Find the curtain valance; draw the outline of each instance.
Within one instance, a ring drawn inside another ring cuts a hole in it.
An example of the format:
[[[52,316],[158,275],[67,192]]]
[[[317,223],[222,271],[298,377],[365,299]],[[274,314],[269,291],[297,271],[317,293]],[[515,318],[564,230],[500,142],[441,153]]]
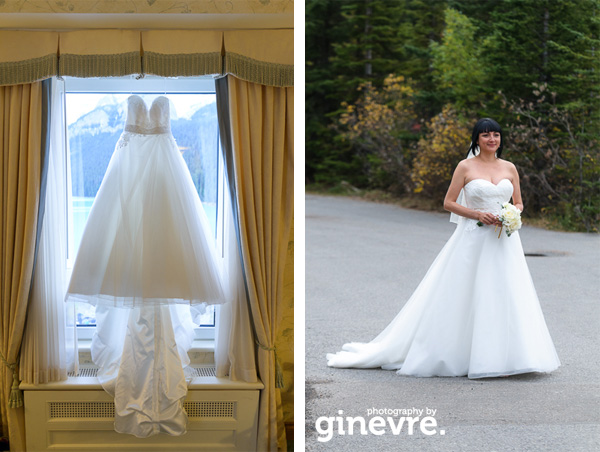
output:
[[[28,83],[58,75],[66,75],[80,77],[105,77],[135,74],[148,74],[173,77],[180,76],[195,76],[211,74],[231,74],[241,79],[269,86],[293,86],[293,30],[251,30],[229,31],[201,30],[157,30],[149,31],[127,30],[82,30],[68,32],[0,31],[0,85],[10,85]]]
[[[223,70],[222,58],[223,32],[217,31],[196,31],[190,30],[164,31],[142,31],[143,63],[143,73],[164,76],[190,76],[208,74],[221,74]]]
[[[53,32],[7,31],[0,31],[0,85],[10,85],[28,83],[48,78],[57,74],[58,62],[59,33]]]
[[[225,72],[244,80],[264,85],[282,87],[293,86],[293,62],[294,58],[293,41],[293,32],[289,30],[237,30],[237,31],[224,31],[225,63]]]
[[[59,50],[59,74],[78,77],[97,77],[120,76],[132,74],[140,74],[142,69],[141,62],[140,32],[125,30],[85,30],[60,33]]]

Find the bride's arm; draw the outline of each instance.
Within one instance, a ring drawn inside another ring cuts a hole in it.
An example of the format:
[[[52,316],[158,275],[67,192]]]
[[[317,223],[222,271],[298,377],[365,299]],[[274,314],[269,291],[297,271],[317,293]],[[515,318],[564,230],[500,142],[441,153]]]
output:
[[[488,212],[482,212],[470,209],[457,203],[457,199],[465,183],[466,170],[465,165],[465,161],[461,161],[457,166],[454,172],[451,183],[444,200],[444,209],[451,212],[464,217],[477,220],[488,225],[496,224],[497,220],[496,216]]]
[[[513,205],[518,208],[523,213],[523,203],[521,195],[519,176],[518,172],[514,164],[510,163],[512,176],[513,192],[512,198],[513,200]]]

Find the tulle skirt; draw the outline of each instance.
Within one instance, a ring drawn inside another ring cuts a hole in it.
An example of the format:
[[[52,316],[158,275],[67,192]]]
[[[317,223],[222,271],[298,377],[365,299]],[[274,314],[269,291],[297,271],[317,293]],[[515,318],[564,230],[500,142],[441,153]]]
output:
[[[518,232],[508,237],[503,233],[499,239],[494,227],[486,226],[467,229],[463,222],[450,238],[407,303],[387,327],[369,343],[346,343],[340,352],[327,355],[327,364],[332,367],[373,368],[395,369],[399,374],[424,377],[435,376],[467,376],[471,378],[491,377],[531,372],[549,372],[557,368],[560,363],[546,325],[524,255]]]
[[[187,352],[194,337],[193,311],[203,310],[204,304],[225,303],[225,299],[209,233],[211,229],[186,165],[170,133],[147,135],[125,132],[118,143],[89,215],[74,266],[67,296],[67,300],[88,302],[96,306],[97,328],[91,343],[92,359],[99,368],[98,378],[103,387],[115,400],[115,430],[141,437],[162,433],[180,435],[186,432],[187,419],[183,403],[191,377]]]
[[[219,276],[215,263],[212,241],[207,237],[211,229],[186,165],[170,133],[147,135],[125,132],[115,150],[89,215],[73,270],[68,291],[68,299],[96,304],[101,303],[114,306],[129,307],[152,304],[191,303],[221,303],[225,301]]]

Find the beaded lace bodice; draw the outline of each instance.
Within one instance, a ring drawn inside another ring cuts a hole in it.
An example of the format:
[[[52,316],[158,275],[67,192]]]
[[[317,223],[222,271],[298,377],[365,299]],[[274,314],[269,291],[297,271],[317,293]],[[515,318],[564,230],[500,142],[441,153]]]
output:
[[[513,193],[513,185],[509,179],[502,179],[496,184],[484,179],[474,179],[468,183],[463,188],[467,207],[476,210],[498,214],[502,208],[502,204],[510,200]],[[477,220],[465,219],[467,223],[466,228],[468,230],[476,229]]]
[[[500,212],[502,203],[509,201],[513,192],[513,186],[509,179],[502,179],[496,184],[484,179],[474,179],[464,186],[465,196],[467,207],[475,210],[496,213]]]
[[[123,131],[140,134],[161,134],[170,132],[170,119],[169,100],[163,96],[156,98],[148,111],[147,106],[140,96],[133,95],[128,98],[128,110],[126,124]]]

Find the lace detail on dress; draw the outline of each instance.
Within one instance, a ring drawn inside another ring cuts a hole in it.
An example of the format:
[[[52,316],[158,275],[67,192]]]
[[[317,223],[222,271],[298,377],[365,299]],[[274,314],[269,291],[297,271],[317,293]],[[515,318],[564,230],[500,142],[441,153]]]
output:
[[[477,226],[478,221],[477,219],[465,218],[463,218],[465,231],[472,231],[479,228],[478,224]],[[481,208],[474,207],[473,210],[484,212],[488,210]]]
[[[118,150],[126,146],[127,146],[128,143],[131,136],[131,134],[129,133],[123,132],[120,137],[118,141],[116,146],[116,150]]]
[[[478,221],[473,219],[465,218],[464,220],[465,224],[464,229],[466,231],[472,231],[478,228],[477,223]]]

